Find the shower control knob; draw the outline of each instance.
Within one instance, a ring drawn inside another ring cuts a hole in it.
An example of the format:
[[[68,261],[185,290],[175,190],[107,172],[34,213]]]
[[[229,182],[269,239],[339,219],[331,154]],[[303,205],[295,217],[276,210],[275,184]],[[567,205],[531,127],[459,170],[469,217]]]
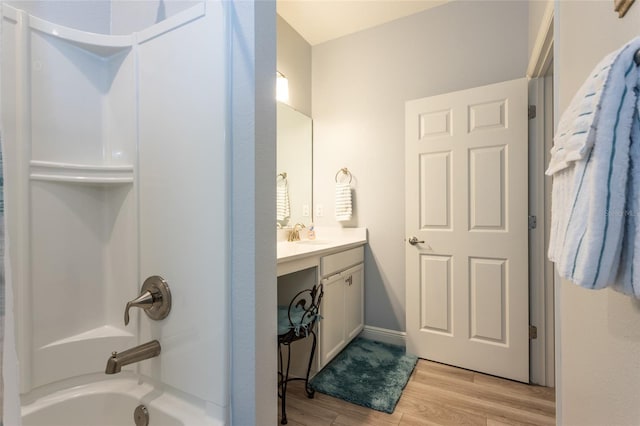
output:
[[[143,309],[149,318],[156,320],[161,320],[167,317],[171,309],[171,294],[167,283],[161,276],[151,276],[145,280],[142,287],[140,296],[131,301],[127,302],[124,317],[125,327],[130,321],[129,310],[132,307],[137,307]]]

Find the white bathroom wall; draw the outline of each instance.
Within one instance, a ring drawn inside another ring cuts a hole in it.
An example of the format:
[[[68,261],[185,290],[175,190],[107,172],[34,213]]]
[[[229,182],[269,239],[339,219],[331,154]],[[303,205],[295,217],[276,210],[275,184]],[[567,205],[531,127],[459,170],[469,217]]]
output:
[[[277,420],[277,396],[275,390],[277,382],[276,289],[276,229],[274,225],[275,212],[276,116],[275,86],[276,50],[276,22],[275,1],[233,1],[230,12],[231,62],[229,87],[231,99],[230,121],[231,147],[231,209],[233,213],[231,224],[231,352],[231,425],[273,425]]]
[[[312,98],[311,89],[311,56],[312,48],[284,19],[277,15],[277,70],[287,77],[289,85],[289,100],[287,104],[306,115],[311,117],[311,102]]]
[[[192,7],[193,18],[168,31],[146,39],[137,46],[138,60],[138,154],[140,274],[138,284],[151,275],[161,275],[171,286],[172,304],[170,315],[162,321],[153,321],[141,314],[140,338],[142,343],[156,338],[162,345],[162,354],[150,362],[140,364],[140,372],[204,401],[215,418],[224,418],[228,405],[229,348],[223,342],[228,342],[229,290],[230,285],[229,258],[230,166],[228,160],[227,121],[226,10],[221,2],[209,2]]]
[[[640,420],[640,405],[636,402],[640,391],[640,302],[608,289],[599,291],[586,290],[566,281],[556,283],[557,329],[557,390],[558,424],[571,426],[606,425],[637,425]],[[584,80],[603,56],[640,34],[640,4],[633,5],[626,17],[619,19],[611,1],[557,2],[555,24],[555,85],[557,89],[557,113],[562,113]]]
[[[51,22],[55,22],[61,25],[85,31],[104,34],[109,34],[110,30],[111,14],[110,16],[111,0],[96,0],[86,1],[64,0],[49,1],[45,0],[7,0],[5,3],[26,11],[32,15],[36,16]]]
[[[324,216],[315,219],[319,225],[337,226],[334,216],[334,176],[341,167],[348,167],[354,176],[354,219],[349,225],[366,226],[369,231],[369,244],[365,256],[365,321],[367,325],[396,330],[405,330],[404,187],[404,108],[407,100],[524,77],[528,60],[528,2],[480,1],[455,1],[418,14],[313,47],[312,53],[314,140],[314,206],[323,205]]]
[[[142,1],[136,0],[116,0],[109,2],[111,10],[111,14],[110,33],[115,35],[128,34],[148,27],[188,8],[199,2],[196,0],[146,0]]]
[[[5,178],[10,173],[16,173],[18,165],[9,163],[7,159],[7,155],[16,155],[15,149],[12,153],[6,143],[2,141],[3,183],[3,196],[4,210],[2,227],[3,231],[3,269],[4,273],[2,287],[5,305],[3,311],[2,370],[2,422],[7,425],[11,424],[20,425],[20,399],[19,395],[20,383],[20,372],[15,331],[18,317],[15,312],[14,295],[12,283],[13,274],[11,261],[8,257],[8,248],[12,238],[16,238],[16,232],[12,232],[7,225],[12,216],[19,217],[20,211],[12,207],[12,202],[7,190],[7,182]],[[11,75],[15,72],[12,66],[4,61],[0,61],[0,95],[15,98],[17,90],[14,84],[7,84],[7,75]],[[6,33],[3,25],[0,40],[2,44],[2,54],[15,55],[15,46],[5,44]],[[3,118],[1,131],[3,140],[16,137],[16,129],[5,129]],[[0,102],[0,110],[1,116],[6,117],[5,107]]]
[[[85,1],[69,0],[9,0],[5,2],[31,14],[60,25],[86,31],[104,34],[125,35],[146,28],[196,4],[199,0],[89,0]]]
[[[36,344],[46,338],[49,330],[46,317],[51,310],[38,310],[39,319],[32,318],[27,322],[21,320],[35,310],[25,310],[14,306],[14,295],[24,298],[25,289],[13,288],[11,283],[18,281],[22,282],[25,278],[22,274],[25,270],[22,263],[29,244],[18,237],[18,232],[23,232],[29,222],[36,227],[53,219],[55,231],[60,233],[59,245],[53,248],[56,255],[64,251],[61,246],[69,242],[69,234],[64,233],[64,227],[75,220],[69,216],[67,223],[56,222],[51,210],[40,211],[38,216],[34,216],[30,222],[23,219],[29,214],[22,209],[26,199],[23,195],[18,196],[15,192],[10,195],[6,193],[7,209],[7,254],[13,248],[15,255],[16,249],[21,255],[5,258],[7,287],[6,292],[6,314],[5,341],[3,361],[4,395],[3,416],[4,424],[19,424],[19,394],[21,386],[30,386],[31,372],[26,376],[27,380],[19,380],[20,373],[33,366],[33,375],[45,380],[59,378],[58,371],[66,369],[68,364],[60,368],[51,368],[51,361],[44,355],[44,362],[38,362],[39,354],[34,354],[33,360],[28,356],[19,361],[16,357],[16,340],[15,331],[20,328],[24,329],[31,325],[31,320],[35,322],[43,319],[45,327],[37,329],[37,336],[33,336],[32,342]],[[3,113],[2,117],[3,154],[5,154],[5,176],[11,177],[6,181],[16,184],[15,177],[21,174],[25,166],[22,161],[26,144],[12,147],[10,141],[14,141],[18,138],[24,138],[24,128],[16,128],[14,122],[17,117],[23,117],[26,111],[22,102],[20,108],[13,107],[12,102],[24,95],[24,74],[15,75],[17,71],[24,68],[17,67],[13,58],[20,58],[16,53],[16,47],[10,34],[13,26],[4,21],[2,43],[2,79]],[[110,19],[109,2],[100,0],[88,2],[64,1],[29,1],[3,2],[21,7],[40,18],[67,26],[94,33],[108,33]],[[88,207],[82,213],[99,213],[92,218],[97,225],[93,233],[80,225],[83,236],[78,237],[99,246],[106,241],[104,237],[109,225],[122,220],[128,213],[121,214],[118,219],[107,209],[98,212],[94,209]],[[114,196],[122,201],[128,197],[126,188],[123,193],[117,189],[102,191],[98,188],[90,189],[86,187],[78,190],[85,193],[79,197],[83,197],[107,204],[107,198]],[[130,273],[130,268],[116,268],[115,275],[122,274],[118,277],[101,276],[96,279],[95,271],[90,275],[92,282],[79,290],[85,295],[90,294],[93,282],[119,278]],[[47,87],[41,85],[34,90],[40,95],[43,88],[48,94],[61,90],[73,76],[63,72],[56,77],[62,77],[58,84]],[[36,75],[42,71],[54,73],[61,70],[39,66],[48,63],[52,58],[34,58],[34,73],[32,77],[40,83],[46,82]],[[41,183],[34,186],[31,199],[38,204],[56,184]],[[34,143],[39,146],[34,150],[34,156],[40,156],[40,161],[52,153],[43,143],[43,139],[38,136],[38,128],[34,135]],[[54,111],[60,113],[78,99],[70,100],[78,93],[68,93],[66,97],[56,99]],[[88,78],[92,78],[96,89],[92,94],[100,97],[101,82],[105,77],[105,73],[90,73]],[[127,250],[121,250],[118,254],[114,253],[107,247],[103,254],[105,261],[109,262],[119,256],[127,256]],[[65,270],[58,265],[56,278],[47,277],[50,288],[52,281],[60,279],[61,275],[68,273],[72,268]],[[100,302],[93,311],[100,316],[109,317],[110,313]],[[109,136],[96,126],[90,139],[94,140]],[[103,104],[105,116],[113,118],[108,110],[112,106],[107,99]],[[30,112],[37,115],[46,102],[38,102]],[[77,265],[86,279],[87,265],[78,260]],[[68,316],[84,310],[71,308],[61,311]],[[79,362],[73,360],[80,370],[86,371],[86,363],[84,359]],[[37,56],[43,52],[38,46],[31,53]],[[122,237],[129,238],[116,231],[113,238],[117,239]],[[67,209],[63,202],[53,208]],[[70,296],[68,292],[63,295],[69,300],[78,301]],[[70,53],[63,45],[58,52]],[[56,126],[66,127],[63,118]],[[86,358],[92,359],[96,352],[91,354],[85,353]],[[50,334],[49,338],[57,338],[55,331]],[[19,76],[22,80],[23,84],[15,84]],[[121,113],[129,110],[119,105]],[[48,259],[50,265],[55,264],[56,260]],[[52,299],[50,306],[58,307]],[[83,154],[87,154],[88,150],[79,149]],[[24,189],[26,183],[22,182],[19,186]],[[74,190],[64,191],[66,196]],[[104,295],[108,298],[111,293],[107,291]],[[125,234],[130,235],[130,230],[125,230]],[[54,344],[48,347],[55,351]],[[114,226],[119,229],[123,229],[118,224]],[[49,368],[42,368],[48,362]],[[105,353],[100,350],[100,358]],[[124,201],[130,207],[130,201]],[[95,300],[95,293],[90,300]],[[93,258],[89,263],[95,263]]]
[[[135,112],[134,71],[129,48],[121,45],[112,48],[90,43],[98,38],[101,43],[111,38],[47,23],[48,16],[34,17],[9,6],[3,6],[3,49],[2,64],[4,144],[7,164],[8,234],[13,245],[8,246],[16,304],[16,332],[20,366],[22,392],[59,380],[104,369],[104,361],[98,360],[118,345],[131,346],[138,340],[120,324],[121,307],[108,302],[127,299],[127,287],[137,282],[135,258],[132,254],[137,252],[132,164],[135,151]],[[77,352],[86,354],[73,362],[58,362]],[[79,46],[74,42],[82,36],[85,43]],[[52,362],[57,362],[58,368],[50,368]]]

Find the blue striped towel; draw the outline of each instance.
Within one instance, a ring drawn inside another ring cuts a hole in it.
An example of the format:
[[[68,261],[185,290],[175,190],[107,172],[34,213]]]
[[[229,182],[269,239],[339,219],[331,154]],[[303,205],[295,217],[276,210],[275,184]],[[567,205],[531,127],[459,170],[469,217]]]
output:
[[[549,253],[549,258],[555,262],[560,276],[586,288],[597,289],[611,286],[626,293],[633,294],[634,249],[638,233],[635,228],[635,216],[639,211],[635,194],[640,187],[638,172],[640,167],[639,142],[638,107],[637,103],[640,72],[632,57],[640,47],[640,36],[606,58],[611,61],[608,65],[601,62],[591,76],[604,70],[607,74],[597,100],[591,107],[595,106],[587,128],[582,116],[571,107],[562,115],[576,118],[576,129],[583,129],[585,133],[572,134],[568,139],[559,133],[554,142],[564,141],[564,147],[574,153],[570,157],[562,153],[561,145],[555,147],[547,174],[553,175],[552,206],[552,220]],[[635,294],[640,297],[640,287]]]

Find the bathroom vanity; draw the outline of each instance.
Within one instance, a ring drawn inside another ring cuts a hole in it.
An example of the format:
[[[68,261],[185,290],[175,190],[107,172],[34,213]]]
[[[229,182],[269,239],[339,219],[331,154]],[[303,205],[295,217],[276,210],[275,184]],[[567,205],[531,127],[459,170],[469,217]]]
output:
[[[279,241],[277,245],[277,274],[279,278],[279,304],[283,304],[302,288],[321,282],[323,286],[324,295],[320,312],[323,319],[319,322],[318,337],[318,350],[314,370],[319,371],[353,339],[360,333],[364,325],[364,246],[367,242],[367,228],[322,228],[317,230],[318,239],[312,240],[303,239],[295,242]]]

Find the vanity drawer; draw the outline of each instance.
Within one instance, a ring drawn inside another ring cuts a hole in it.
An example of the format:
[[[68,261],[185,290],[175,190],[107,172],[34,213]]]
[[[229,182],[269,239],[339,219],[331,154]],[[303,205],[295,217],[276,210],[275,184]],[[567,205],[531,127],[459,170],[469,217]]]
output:
[[[348,268],[364,261],[364,246],[360,246],[355,248],[338,253],[322,257],[320,264],[320,273],[322,277],[325,277]]]

